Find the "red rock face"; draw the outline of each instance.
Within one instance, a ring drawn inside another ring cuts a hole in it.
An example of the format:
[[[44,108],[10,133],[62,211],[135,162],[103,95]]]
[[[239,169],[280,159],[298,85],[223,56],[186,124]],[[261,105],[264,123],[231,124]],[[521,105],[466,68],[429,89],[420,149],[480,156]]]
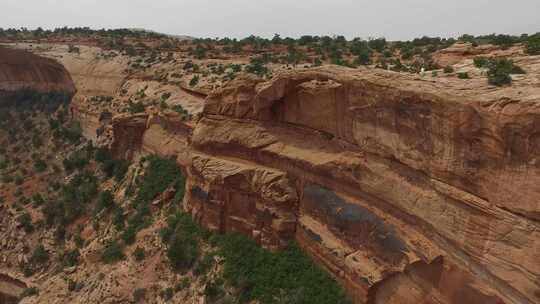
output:
[[[62,65],[53,60],[38,56],[22,50],[0,47],[0,93],[12,92],[23,89],[29,89],[40,93],[57,92],[63,92],[72,95],[75,93],[75,87],[69,74]]]
[[[148,115],[143,113],[142,114],[132,115],[119,115],[112,120],[112,131],[116,140],[112,143],[111,150],[114,157],[132,160],[134,153],[140,150],[142,145],[142,138],[147,126]]]
[[[329,270],[347,289],[356,303],[532,303],[540,301],[540,246],[539,204],[540,192],[539,144],[540,112],[533,93],[518,99],[520,87],[491,91],[480,89],[464,93],[443,83],[423,83],[411,77],[388,72],[360,71],[327,67],[283,74],[266,83],[250,78],[238,79],[222,90],[209,96],[202,116],[191,133],[153,123],[132,134],[143,151],[176,155],[188,176],[185,207],[201,223],[210,229],[221,232],[236,231],[252,237],[265,247],[277,250],[293,238],[319,263]],[[129,134],[120,132],[117,141],[125,141]],[[127,143],[121,150],[131,149]]]

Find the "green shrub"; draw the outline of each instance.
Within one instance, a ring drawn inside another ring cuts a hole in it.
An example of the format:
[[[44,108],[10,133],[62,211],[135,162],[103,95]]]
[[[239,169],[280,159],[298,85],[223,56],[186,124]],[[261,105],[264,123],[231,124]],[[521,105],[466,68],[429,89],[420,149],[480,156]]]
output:
[[[225,293],[223,287],[224,282],[223,280],[218,278],[218,279],[211,281],[207,283],[204,290],[204,294],[210,304],[221,298],[225,295]]]
[[[151,155],[148,159],[149,163],[141,180],[136,197],[133,204],[135,208],[136,212],[128,221],[128,226],[121,237],[129,244],[135,241],[136,233],[148,223],[150,212],[149,205],[156,196],[166,190],[169,186],[181,184],[181,189],[186,181],[178,167],[174,158],[166,159]]]
[[[73,240],[77,247],[80,248],[84,245],[84,240],[81,235],[80,231],[77,231],[74,235]]]
[[[488,67],[487,66],[490,60],[488,58],[480,56],[473,58],[474,65],[478,68]]]
[[[31,297],[39,294],[39,290],[35,287],[30,287],[32,288],[28,288],[24,289],[20,296],[20,300],[21,299],[28,297]]]
[[[94,213],[95,214],[96,214],[102,211],[102,210],[111,208],[114,204],[114,200],[112,192],[107,190],[100,193],[98,199]]]
[[[359,52],[355,61],[357,64],[366,65],[370,64],[371,62],[371,52],[367,49],[363,49],[360,51]]]
[[[73,153],[68,157],[63,160],[63,165],[66,172],[70,173],[77,169],[81,170],[89,164],[89,158],[88,153],[85,152],[87,151],[77,151]]]
[[[17,189],[14,194],[14,196],[20,198],[20,201],[24,200],[23,193],[22,189],[18,188]]]
[[[250,64],[245,66],[245,71],[249,73],[255,74],[261,77],[265,75],[269,72],[269,70],[265,65],[265,61],[260,57],[255,57],[257,58],[253,58],[250,60]]]
[[[118,206],[115,206],[113,213],[113,223],[118,230],[123,229],[124,227],[124,223],[125,219],[124,216],[124,212],[122,208]]]
[[[191,61],[189,61],[185,63],[183,67],[183,70],[188,70],[192,69],[194,70],[198,70],[198,68],[197,64],[195,64]],[[197,68],[194,67],[197,66]]]
[[[403,49],[400,51],[401,57],[401,59],[405,60],[409,60],[410,59],[414,56],[413,49],[407,48],[409,49]]]
[[[79,261],[80,255],[79,249],[75,248],[75,249],[64,252],[59,256],[59,260],[61,264],[65,267],[71,267],[77,265]]]
[[[145,253],[144,248],[138,247],[134,250],[133,254],[133,258],[134,257],[136,261],[140,261],[144,260],[145,256]]]
[[[190,268],[194,263],[199,255],[199,250],[198,245],[196,240],[192,238],[186,238],[184,235],[180,234],[179,235],[175,235],[169,240],[167,250],[167,256],[169,260],[171,266],[173,270],[178,271],[186,270]]]
[[[107,264],[112,264],[124,259],[125,257],[121,246],[115,241],[111,241],[105,246],[101,255],[101,261]]]
[[[242,70],[242,66],[239,64],[230,64],[229,63],[228,68],[230,68],[233,73],[237,73],[241,71]]]
[[[74,53],[79,54],[80,52],[80,51],[79,47],[76,47],[70,44],[69,46],[68,44],[68,53]]]
[[[188,120],[190,116],[189,112],[180,105],[179,104],[172,106],[172,110],[182,115],[182,120]]]
[[[65,225],[63,222],[61,222],[56,229],[54,233],[55,239],[59,242],[63,242],[65,239],[66,234]]]
[[[162,290],[160,295],[165,301],[169,301],[173,298],[174,294],[174,290],[170,287],[166,288],[167,289]]]
[[[36,149],[42,146],[43,144],[42,140],[39,134],[35,133],[34,133],[32,137],[32,144]]]
[[[526,42],[525,49],[526,53],[530,55],[540,55],[540,33],[538,33],[528,38]]]
[[[128,111],[133,114],[146,112],[145,111],[145,105],[141,102],[133,103],[135,102],[129,101],[128,106]]]
[[[449,73],[453,73],[454,71],[453,67],[449,65],[445,67],[444,66],[443,72],[448,74]]]
[[[42,172],[46,170],[47,168],[47,164],[42,160],[40,159],[35,162],[34,163],[34,168],[35,168],[37,172]]]
[[[110,154],[106,149],[102,148],[97,148],[95,151],[94,155],[94,159],[98,162],[102,163],[109,159],[111,159],[111,155]]]
[[[189,86],[191,86],[192,87],[197,85],[199,82],[200,77],[198,75],[194,75],[191,80],[190,79]]]
[[[133,297],[135,302],[139,302],[145,299],[146,295],[146,289],[142,288],[136,288],[133,293]]]
[[[72,177],[74,178],[66,185],[63,184],[60,195],[60,204],[59,208],[61,209],[60,213],[56,219],[57,222],[70,223],[81,215],[84,214],[88,207],[88,203],[92,201],[98,194],[98,186],[97,179],[91,171],[84,171]]]
[[[72,124],[67,127],[61,126],[61,125],[53,132],[53,136],[58,139],[65,140],[72,144],[79,144],[82,136],[82,129],[79,122],[73,122]]]
[[[512,81],[511,74],[525,74],[524,70],[514,64],[513,61],[506,58],[497,58],[491,60],[488,64],[488,70],[487,74],[488,78],[488,83],[493,85],[500,86],[508,84],[511,84]]]
[[[13,182],[14,180],[15,179],[11,176],[12,175],[4,174],[2,178],[2,181],[7,184]]]
[[[101,163],[101,167],[105,174],[108,178],[113,177],[118,181],[122,180],[127,172],[129,167],[129,162],[124,160],[114,159],[108,150],[100,148],[95,150],[94,156],[95,160]]]
[[[45,201],[40,193],[35,193],[32,197],[32,199],[35,205],[38,206],[42,205],[46,202]]]
[[[195,49],[193,55],[194,53],[195,58],[200,59],[202,59],[206,57],[206,54],[208,50],[204,47],[202,45],[198,44]]]
[[[466,72],[461,72],[457,74],[458,78],[461,79],[470,79],[469,74]]]
[[[109,159],[102,164],[102,168],[104,171],[107,177],[114,177],[116,181],[121,181],[124,177],[128,170],[129,164],[126,160],[121,160]]]
[[[187,277],[185,277],[179,282],[175,285],[174,290],[176,292],[182,291],[183,290],[189,287],[191,283],[189,278]]]
[[[18,186],[23,184],[24,182],[24,178],[22,176],[18,175],[14,178],[14,181],[17,186],[18,184]]]
[[[50,118],[48,122],[49,122],[49,127],[51,131],[53,131],[59,129],[61,125],[60,121],[52,118]]]
[[[511,35],[498,34],[500,35],[495,35],[490,39],[492,39],[492,43],[496,45],[503,46],[503,48],[506,48],[512,45],[513,44],[518,42],[518,37],[510,36]]]
[[[38,265],[42,265],[48,262],[49,258],[49,254],[48,253],[45,249],[43,245],[38,245],[34,250],[30,258],[30,263]]]
[[[34,229],[32,222],[32,219],[29,213],[26,212],[17,218],[18,223],[22,226],[25,231],[25,232],[29,233],[33,231]]]
[[[488,83],[493,85],[500,86],[511,84],[512,80],[510,74],[500,71],[495,70],[488,73]]]
[[[379,52],[382,52],[386,46],[387,43],[385,38],[378,38],[376,39],[372,39],[368,41],[368,46],[372,49],[373,49]]]
[[[128,227],[125,229],[121,235],[122,240],[127,244],[132,244],[135,242],[137,233],[139,230],[143,228],[144,223],[141,219],[140,221],[137,213],[128,223]]]
[[[214,255],[212,254],[206,254],[196,265],[196,266],[193,271],[194,275],[198,276],[203,275],[205,275],[211,268],[214,264]]]
[[[181,271],[189,269],[195,262],[199,255],[199,248],[198,239],[201,234],[201,230],[193,221],[190,215],[179,212],[173,216],[169,217],[167,223],[167,227],[160,232],[163,241],[167,246],[167,256],[172,269],[176,271]]]
[[[163,93],[161,97],[161,100],[165,101],[169,99],[171,95],[171,93],[167,92],[165,93]]]

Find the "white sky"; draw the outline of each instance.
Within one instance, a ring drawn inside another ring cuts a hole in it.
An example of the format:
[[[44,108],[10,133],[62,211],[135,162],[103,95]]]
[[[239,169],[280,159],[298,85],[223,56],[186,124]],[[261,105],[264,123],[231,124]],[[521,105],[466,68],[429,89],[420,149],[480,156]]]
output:
[[[305,34],[316,35],[344,35],[348,38],[359,37],[365,38],[383,36],[391,40],[410,39],[424,35],[445,37],[456,36],[466,33],[474,34],[505,33],[510,34],[533,33],[540,31],[540,0],[354,0],[149,0],[0,0],[0,27],[38,27],[51,28],[63,26],[88,26],[94,28],[145,28],[165,33],[203,37],[231,37],[242,38],[252,34],[271,38],[275,32],[285,36],[298,37]]]

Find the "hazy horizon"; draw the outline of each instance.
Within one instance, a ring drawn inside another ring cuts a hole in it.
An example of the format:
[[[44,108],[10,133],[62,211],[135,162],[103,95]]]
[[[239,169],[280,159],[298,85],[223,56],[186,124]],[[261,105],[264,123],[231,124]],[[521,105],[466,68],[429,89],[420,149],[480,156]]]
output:
[[[350,39],[356,37],[384,37],[390,40],[406,40],[423,36],[456,37],[466,34],[479,35],[497,33],[518,35],[524,33],[535,33],[540,31],[540,19],[536,16],[540,9],[540,1],[531,0],[501,1],[478,0],[474,1],[457,0],[452,2],[437,3],[431,0],[409,0],[404,3],[393,4],[389,1],[344,0],[326,1],[316,0],[291,2],[282,0],[266,1],[233,0],[226,2],[213,3],[209,0],[195,1],[156,0],[151,3],[139,0],[94,1],[88,0],[69,1],[63,0],[6,0],[0,15],[0,27],[5,29],[25,27],[31,29],[39,27],[50,29],[63,26],[101,28],[141,28],[167,34],[200,37],[220,37],[243,38],[252,34],[268,38],[277,33],[284,37],[298,37],[304,35],[343,35]]]

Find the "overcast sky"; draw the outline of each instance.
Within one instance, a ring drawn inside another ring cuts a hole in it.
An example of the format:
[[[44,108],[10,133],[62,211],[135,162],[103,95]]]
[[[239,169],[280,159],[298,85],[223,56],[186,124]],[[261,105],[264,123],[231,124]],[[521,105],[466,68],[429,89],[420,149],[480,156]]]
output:
[[[383,36],[391,40],[410,39],[424,35],[445,37],[456,36],[466,33],[477,34],[502,33],[515,34],[540,32],[540,0],[347,0],[143,0],[0,0],[0,27],[38,27],[51,28],[65,26],[88,26],[92,28],[145,28],[165,33],[203,37],[235,37],[240,38],[253,34],[271,38],[275,32],[285,36],[297,37],[304,35],[344,35],[349,38],[358,37],[366,38]]]

